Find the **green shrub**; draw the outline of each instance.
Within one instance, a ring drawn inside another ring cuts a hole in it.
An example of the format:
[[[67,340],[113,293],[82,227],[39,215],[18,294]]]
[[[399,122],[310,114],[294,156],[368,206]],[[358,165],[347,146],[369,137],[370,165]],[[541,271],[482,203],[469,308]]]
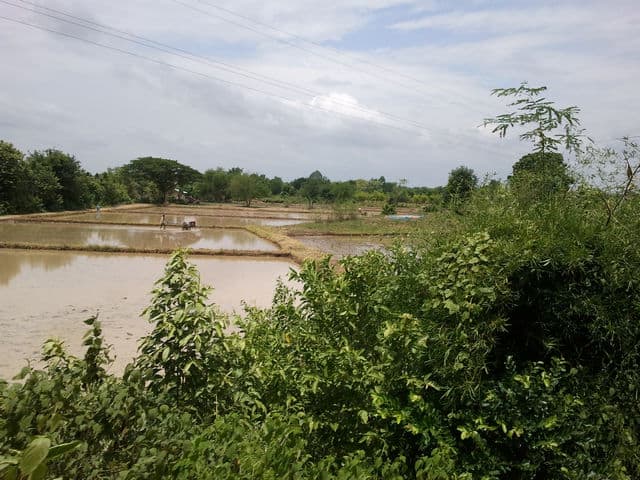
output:
[[[174,254],[146,312],[155,329],[142,341],[140,353],[121,378],[106,374],[109,357],[98,323],[92,318],[85,359],[70,357],[58,341],[45,344],[45,369],[26,368],[22,383],[0,384],[0,452],[4,454],[24,450],[36,437],[45,435],[54,445],[80,440],[80,447],[46,463],[52,474],[75,478],[314,478],[523,479],[630,479],[640,477],[638,441],[640,420],[640,256],[638,198],[631,196],[618,209],[615,222],[606,225],[607,212],[589,190],[563,193],[529,206],[518,203],[509,187],[477,190],[454,226],[428,233],[420,244],[343,259],[337,267],[328,261],[309,262],[292,275],[298,289],[279,285],[270,309],[248,308],[245,319],[233,319],[240,331],[227,332],[230,319],[207,304],[207,291],[182,251]]]

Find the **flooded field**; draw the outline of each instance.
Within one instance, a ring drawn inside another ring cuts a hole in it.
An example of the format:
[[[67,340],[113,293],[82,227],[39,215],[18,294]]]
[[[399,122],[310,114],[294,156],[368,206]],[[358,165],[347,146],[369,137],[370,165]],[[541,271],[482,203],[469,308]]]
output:
[[[0,222],[0,241],[12,243],[26,243],[40,245],[73,246],[108,246],[138,249],[154,249],[158,248],[173,249],[180,247],[188,247],[192,249],[278,251],[277,246],[242,229],[199,229],[184,231],[179,228],[169,228],[162,230],[157,227],[118,225],[97,225],[49,222],[35,223],[16,223]]]
[[[379,237],[368,237],[356,236],[352,237],[348,236],[321,235],[305,236],[296,237],[296,239],[307,246],[323,251],[339,259],[349,255],[359,255],[371,250],[384,250],[384,245]]]
[[[67,343],[72,353],[82,354],[81,340],[86,328],[82,321],[99,312],[107,342],[113,345],[117,358],[112,370],[119,373],[135,354],[138,339],[149,331],[150,325],[139,315],[149,302],[154,281],[161,277],[168,255],[157,255],[56,251],[0,248],[0,378],[9,378],[19,371],[28,359],[37,359],[43,342],[50,337],[60,337]],[[135,205],[130,208],[37,216],[16,217],[0,222],[0,241],[12,245],[26,244],[44,247],[111,247],[136,250],[155,249],[171,250],[180,247],[209,250],[237,250],[251,252],[279,252],[279,246],[243,229],[245,225],[254,224],[270,226],[288,225],[319,219],[320,212],[285,211],[281,208],[248,209],[236,206],[166,207]],[[216,287],[210,299],[226,311],[241,310],[242,300],[251,305],[266,306],[270,304],[277,278],[286,277],[293,263],[275,258],[194,256],[190,260],[199,267],[204,282]],[[185,220],[195,220],[198,227],[184,232],[180,227]],[[163,212],[167,229],[159,229]]]
[[[250,224],[254,224],[268,226],[280,226],[297,224],[306,222],[311,220],[305,219],[228,216],[199,215],[194,212],[188,214],[174,213],[166,213],[166,222],[169,227],[179,228],[186,217],[195,218],[198,226],[205,227],[213,227],[240,226]],[[117,224],[135,224],[159,226],[161,219],[161,213],[127,212],[119,211],[117,212],[86,213],[61,216],[50,219],[54,221],[78,221],[98,223]]]
[[[73,354],[81,354],[81,340],[86,328],[82,321],[99,311],[106,341],[113,345],[117,359],[111,370],[119,373],[135,354],[138,339],[149,331],[150,325],[138,315],[148,305],[153,284],[162,274],[168,256],[37,251],[2,249],[0,256],[0,378],[10,378],[30,359],[37,358],[43,341],[52,336],[63,338]],[[210,299],[226,311],[240,311],[243,300],[251,305],[266,306],[270,304],[278,277],[286,278],[293,265],[284,260],[230,257],[209,258],[194,256],[190,260],[198,266],[203,282],[215,287]]]
[[[274,218],[300,220],[310,221],[316,219],[322,219],[327,217],[327,212],[319,210],[307,210],[303,211],[295,209],[290,211],[285,208],[250,208],[234,206],[193,206],[189,207],[173,206],[169,207],[171,213],[186,215],[246,218]],[[131,209],[130,212],[141,213],[152,213],[158,215],[166,213],[167,207],[149,207],[142,209]]]

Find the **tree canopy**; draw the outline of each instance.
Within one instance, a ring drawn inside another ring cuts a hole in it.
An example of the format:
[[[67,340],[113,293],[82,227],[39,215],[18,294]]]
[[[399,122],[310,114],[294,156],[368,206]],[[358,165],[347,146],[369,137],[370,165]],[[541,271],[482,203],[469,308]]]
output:
[[[449,174],[446,190],[447,197],[451,200],[457,199],[459,200],[463,200],[468,198],[473,190],[477,187],[478,179],[473,169],[465,166],[461,166],[452,170]]]
[[[196,170],[175,160],[153,157],[142,157],[129,162],[126,166],[122,167],[126,174],[138,179],[144,179],[154,184],[157,189],[158,195],[157,201],[164,203],[168,201],[169,194],[173,192],[175,188],[184,188],[200,178],[201,174]]]
[[[233,176],[230,181],[229,186],[229,191],[233,199],[243,201],[247,207],[250,207],[253,199],[259,196],[268,194],[269,188],[266,178],[262,178],[256,174],[241,173]]]
[[[14,213],[15,205],[17,200],[20,178],[23,174],[24,165],[23,158],[23,154],[10,143],[0,140],[0,213]]]

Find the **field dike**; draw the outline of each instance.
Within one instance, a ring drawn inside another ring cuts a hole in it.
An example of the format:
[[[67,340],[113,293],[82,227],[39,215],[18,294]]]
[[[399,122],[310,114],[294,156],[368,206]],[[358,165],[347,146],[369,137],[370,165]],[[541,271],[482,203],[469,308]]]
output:
[[[0,242],[0,248],[12,249],[69,251],[86,252],[120,253],[129,254],[172,254],[176,249],[164,248],[136,248],[96,245],[79,246],[67,245],[54,245],[4,242]],[[221,256],[265,257],[275,257],[279,258],[292,256],[290,254],[280,251],[270,252],[266,251],[252,250],[220,249],[188,249],[191,256],[192,255]]]
[[[307,246],[297,240],[282,233],[272,228],[256,225],[248,225],[243,228],[256,235],[277,245],[283,254],[290,257],[295,263],[300,264],[306,260],[318,260],[326,256],[326,253],[316,249]]]

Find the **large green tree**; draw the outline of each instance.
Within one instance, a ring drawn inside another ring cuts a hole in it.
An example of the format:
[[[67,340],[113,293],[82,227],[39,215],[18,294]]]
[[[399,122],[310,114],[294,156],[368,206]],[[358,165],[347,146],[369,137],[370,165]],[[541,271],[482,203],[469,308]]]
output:
[[[49,149],[42,151],[35,151],[29,155],[28,159],[33,174],[38,177],[42,187],[49,191],[43,200],[44,205],[47,210],[56,210],[61,209],[72,210],[90,207],[95,201],[90,175],[84,170],[74,156],[56,149]],[[57,202],[53,193],[57,189],[52,185],[51,172],[54,176],[59,186],[58,192],[61,198],[61,204]]]
[[[247,207],[250,207],[253,199],[260,196],[268,195],[269,191],[268,184],[265,180],[258,175],[254,174],[241,173],[233,176],[229,185],[229,191],[233,199],[239,201],[243,201]]]
[[[569,175],[567,166],[561,153],[555,152],[535,152],[522,157],[513,166],[512,170],[513,174],[510,178],[510,183],[518,192],[520,197],[525,196],[528,200],[543,199],[557,193],[566,192],[574,179]]]
[[[218,168],[205,171],[202,177],[197,183],[195,187],[196,195],[203,200],[222,202],[227,198],[230,179],[231,175],[222,168]]]
[[[355,195],[356,190],[356,186],[355,181],[348,181],[344,182],[336,182],[331,184],[330,193],[334,201],[340,203],[349,201],[353,199]]]
[[[186,165],[181,164],[175,160],[153,157],[142,157],[131,161],[126,166],[122,167],[125,174],[130,175],[137,180],[147,181],[153,183],[157,189],[158,196],[155,201],[165,203],[168,201],[169,195],[175,188],[184,188],[199,179],[201,175],[198,171]]]
[[[97,175],[94,179],[98,193],[99,202],[105,205],[113,205],[130,202],[131,199],[127,191],[127,187],[120,171],[116,169],[108,169],[107,171]]]
[[[299,191],[302,196],[306,199],[310,208],[312,208],[314,203],[324,194],[330,192],[330,181],[320,171],[316,170],[309,175],[309,176],[302,184]]]
[[[446,190],[446,196],[449,201],[464,200],[468,198],[473,190],[477,187],[478,179],[474,172],[471,168],[465,166],[461,166],[452,170],[449,174]]]
[[[24,170],[23,154],[10,143],[0,140],[0,214],[7,213],[14,213],[16,210],[16,197],[20,178]]]

